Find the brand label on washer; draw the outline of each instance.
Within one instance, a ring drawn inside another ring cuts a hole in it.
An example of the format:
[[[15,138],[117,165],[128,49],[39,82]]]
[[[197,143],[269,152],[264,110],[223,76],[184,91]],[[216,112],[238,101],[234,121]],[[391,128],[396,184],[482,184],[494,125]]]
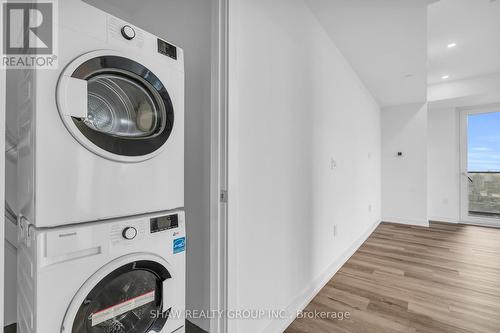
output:
[[[155,300],[155,290],[144,294],[123,302],[100,311],[96,313],[92,314],[91,318],[92,322],[92,326],[95,326],[113,318],[121,315],[127,312],[131,311]]]
[[[173,250],[174,254],[180,253],[185,251],[186,245],[186,238],[184,237],[180,238],[178,238],[173,241]]]

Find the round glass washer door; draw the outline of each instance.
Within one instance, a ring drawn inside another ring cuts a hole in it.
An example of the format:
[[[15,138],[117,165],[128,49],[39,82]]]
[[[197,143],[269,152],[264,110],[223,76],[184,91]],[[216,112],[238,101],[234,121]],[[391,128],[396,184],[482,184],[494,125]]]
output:
[[[75,138],[87,148],[104,157],[121,161],[140,161],[150,158],[164,146],[172,131],[174,123],[174,111],[170,96],[165,86],[153,72],[135,60],[117,55],[99,55],[93,56],[86,55],[72,63],[63,74],[58,84],[58,103],[59,111],[67,127]]]
[[[142,260],[124,265],[110,273],[95,285],[79,305],[70,329],[70,333],[141,333],[160,332],[168,319],[170,309],[163,309],[162,299],[167,296],[163,295],[162,283],[171,277],[167,269],[157,262]]]

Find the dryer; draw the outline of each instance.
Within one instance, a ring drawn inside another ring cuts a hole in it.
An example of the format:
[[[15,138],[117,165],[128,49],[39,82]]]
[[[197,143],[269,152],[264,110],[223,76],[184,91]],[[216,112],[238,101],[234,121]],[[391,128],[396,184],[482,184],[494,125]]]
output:
[[[18,333],[184,333],[185,285],[185,252],[186,242],[184,213],[179,210],[108,221],[40,229],[21,223],[19,228],[18,269]]]
[[[35,69],[17,70],[10,78],[9,89],[18,96],[9,106],[17,109],[19,134],[18,159],[18,211],[21,217],[37,227],[50,227],[179,208],[184,207],[184,69],[183,50],[169,42],[79,0],[59,1],[58,31],[59,45],[58,58],[59,70]]]

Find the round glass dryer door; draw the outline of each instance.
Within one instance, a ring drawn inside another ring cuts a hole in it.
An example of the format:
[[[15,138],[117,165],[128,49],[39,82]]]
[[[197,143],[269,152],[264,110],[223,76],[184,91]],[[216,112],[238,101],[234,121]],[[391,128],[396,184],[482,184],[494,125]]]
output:
[[[87,117],[83,119],[84,124],[96,131],[112,136],[126,138],[141,138],[154,136],[164,125],[165,113],[165,109],[160,100],[155,100],[155,96],[147,90],[145,86],[123,75],[111,74],[98,74],[88,80],[88,113]]]
[[[121,161],[140,161],[151,157],[165,145],[172,131],[174,123],[174,112],[172,102],[166,87],[154,73],[141,64],[131,59],[114,55],[102,55],[75,61],[63,74],[58,85],[58,104],[61,115],[67,127],[76,139],[90,150],[104,157]]]
[[[168,296],[163,295],[163,282],[171,278],[167,269],[158,263],[150,261],[139,261],[122,266],[111,273],[95,285],[78,307],[71,329],[70,333],[139,333],[160,332],[168,319],[170,309],[164,309],[163,298]]]

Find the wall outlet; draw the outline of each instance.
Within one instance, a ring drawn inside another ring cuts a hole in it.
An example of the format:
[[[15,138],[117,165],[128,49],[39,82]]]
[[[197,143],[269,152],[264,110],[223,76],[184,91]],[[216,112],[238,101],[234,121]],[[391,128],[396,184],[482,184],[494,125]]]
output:
[[[333,237],[336,238],[337,236],[338,230],[338,226],[335,224],[333,228]]]
[[[368,211],[371,212],[372,212],[372,205],[370,205],[372,204],[368,205]]]

